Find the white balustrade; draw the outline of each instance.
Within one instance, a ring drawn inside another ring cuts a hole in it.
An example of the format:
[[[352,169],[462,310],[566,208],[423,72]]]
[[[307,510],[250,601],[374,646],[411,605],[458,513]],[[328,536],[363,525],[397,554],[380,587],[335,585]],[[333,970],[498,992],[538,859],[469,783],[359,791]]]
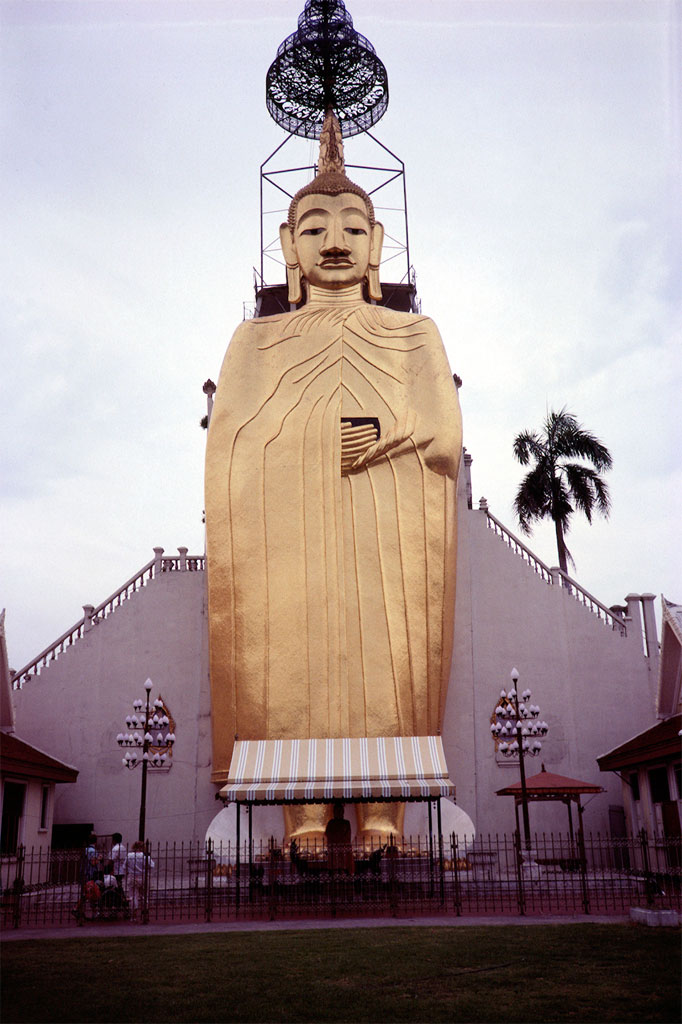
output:
[[[21,689],[25,681],[36,675],[52,661],[104,619],[137,591],[162,573],[179,570],[200,572],[205,570],[205,556],[187,556],[187,548],[179,548],[178,556],[162,557],[164,549],[156,547],[154,551],[154,558],[97,607],[88,604],[83,606],[84,616],[12,677],[12,685],[14,689]]]
[[[513,551],[520,557],[549,585],[562,586],[564,590],[612,629],[619,631],[622,636],[627,636],[627,627],[625,621],[582,587],[558,567],[549,567],[530,551],[526,545],[489,512],[487,502],[479,510],[485,513],[488,527]]]

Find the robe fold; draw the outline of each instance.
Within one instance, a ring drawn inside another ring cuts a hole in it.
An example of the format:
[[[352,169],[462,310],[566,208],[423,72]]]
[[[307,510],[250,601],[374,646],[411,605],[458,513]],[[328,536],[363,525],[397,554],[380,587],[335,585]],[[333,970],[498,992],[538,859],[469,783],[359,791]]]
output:
[[[453,629],[456,536],[455,491],[461,444],[461,422],[456,391],[438,330],[428,318],[361,303],[353,306],[308,306],[294,313],[246,321],[236,330],[223,363],[208,434],[206,462],[206,518],[214,781],[226,779],[234,739],[437,734],[439,730],[449,673]],[[396,445],[364,467],[341,473],[341,420],[364,417],[378,419],[381,438],[396,429]]]

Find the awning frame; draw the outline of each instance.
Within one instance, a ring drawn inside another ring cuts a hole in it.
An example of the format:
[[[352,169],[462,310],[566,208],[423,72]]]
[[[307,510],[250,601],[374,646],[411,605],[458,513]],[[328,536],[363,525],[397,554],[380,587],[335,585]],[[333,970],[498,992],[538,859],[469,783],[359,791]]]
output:
[[[441,797],[455,795],[455,785],[450,781],[440,735],[427,737],[388,737],[287,740],[236,740],[226,785],[215,795],[226,803],[236,803],[236,825],[236,899],[238,905],[241,898],[241,807],[246,806],[248,825],[248,871],[251,878],[253,849],[252,838],[252,814],[254,806],[329,803],[340,800],[346,803],[393,802],[427,802],[429,821],[429,853],[432,865],[438,863],[441,891],[443,896],[444,874]],[[432,812],[436,804],[438,847],[434,850]],[[296,786],[309,789],[303,796]],[[301,769],[305,764],[308,770],[305,778]]]

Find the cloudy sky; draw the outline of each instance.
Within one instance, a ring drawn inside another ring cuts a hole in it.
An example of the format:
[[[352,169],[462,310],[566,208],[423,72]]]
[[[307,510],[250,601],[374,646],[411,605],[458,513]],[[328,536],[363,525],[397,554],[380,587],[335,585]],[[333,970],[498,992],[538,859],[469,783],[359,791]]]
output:
[[[279,42],[294,30],[304,0],[6,0],[0,5],[3,258],[2,290],[0,605],[5,607],[10,662],[17,670],[81,617],[83,603],[98,604],[150,559],[153,545],[202,553],[203,381],[217,378],[226,345],[252,295],[252,267],[259,262],[259,165],[285,137],[264,108],[264,79]],[[522,472],[510,450],[515,432],[540,425],[548,408],[566,406],[611,448],[612,516],[589,527],[576,523],[568,538],[581,584],[607,604],[620,602],[628,591],[657,593],[682,603],[679,525],[681,487],[680,212],[679,5],[671,0],[347,0],[356,28],[371,40],[388,70],[391,104],[373,133],[406,162],[412,256],[423,308],[440,326],[453,369],[460,375],[466,446],[473,456],[473,491],[513,530],[513,496]],[[550,525],[537,528],[529,544],[550,565],[556,562]],[[315,154],[309,143],[293,140],[291,163],[309,163]],[[345,143],[348,163],[364,154],[360,140]]]

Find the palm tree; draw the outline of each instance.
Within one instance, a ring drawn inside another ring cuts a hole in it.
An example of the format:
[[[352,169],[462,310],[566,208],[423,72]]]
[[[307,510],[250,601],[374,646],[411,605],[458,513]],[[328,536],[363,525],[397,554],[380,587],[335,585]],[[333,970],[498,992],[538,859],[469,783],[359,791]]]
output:
[[[575,417],[564,408],[558,412],[551,411],[545,419],[542,432],[525,431],[514,437],[513,448],[515,457],[523,465],[534,464],[520,484],[514,502],[515,509],[521,529],[530,535],[532,522],[549,517],[554,521],[560,568],[567,573],[567,561],[574,563],[564,541],[573,511],[582,511],[591,524],[594,509],[608,518],[610,503],[608,487],[598,472],[611,469],[612,459],[609,451],[597,437],[582,428]],[[575,458],[584,462],[567,461]]]

